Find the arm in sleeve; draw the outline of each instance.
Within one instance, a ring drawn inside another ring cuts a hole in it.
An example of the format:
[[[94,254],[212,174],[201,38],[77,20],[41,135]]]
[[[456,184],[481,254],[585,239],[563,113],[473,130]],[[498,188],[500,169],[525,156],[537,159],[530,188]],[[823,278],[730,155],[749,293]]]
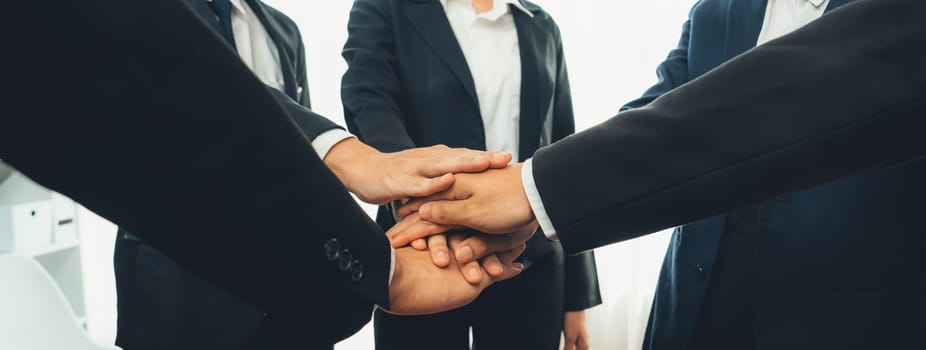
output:
[[[28,35],[8,35],[3,40],[12,53],[7,58],[17,69],[4,78],[16,90],[1,97],[0,157],[39,183],[68,196],[147,241],[185,267],[266,311],[304,329],[307,339],[332,343],[349,335],[368,322],[374,303],[388,308],[388,284],[391,248],[381,230],[366,216],[335,177],[312,152],[308,140],[295,126],[286,109],[215,34],[181,2],[136,3],[117,0],[99,0],[76,6],[48,6],[22,2],[9,20],[0,22],[1,31],[8,34],[26,26],[36,29]],[[351,269],[344,271],[338,265],[349,253]],[[335,251],[339,259],[329,260]]]
[[[399,103],[402,94],[402,90],[397,73],[393,33],[390,22],[392,19],[385,1],[357,0],[352,8],[348,24],[348,38],[342,54],[348,65],[348,69],[343,77],[341,94],[345,112],[345,117],[349,130],[366,143],[383,152],[394,152],[415,147],[414,143],[407,132]]]
[[[689,81],[688,64],[688,52],[690,37],[690,30],[691,14],[689,14],[689,19],[682,25],[682,34],[676,48],[670,51],[666,59],[658,65],[657,70],[658,82],[644,92],[642,96],[624,105],[621,110],[625,110],[645,106],[663,94]],[[697,6],[697,4],[693,7],[692,13]]]
[[[599,125],[538,151],[533,160],[533,175],[547,212],[567,253],[576,253],[682,224],[788,192],[795,191],[858,172],[922,157],[926,148],[922,130],[926,130],[926,66],[922,62],[926,49],[921,43],[926,34],[922,19],[926,14],[926,2],[915,0],[860,0],[833,11],[797,31],[749,51],[705,75],[666,94],[644,107],[628,111]]]
[[[572,255],[567,255],[564,260],[566,281],[565,286],[565,295],[564,304],[567,311],[580,311],[602,303],[598,280],[597,270],[594,257],[594,252],[590,251]],[[575,132],[574,114],[567,67],[559,29],[554,26],[554,33],[558,47],[557,52],[557,71],[553,104],[554,108],[553,119],[553,141],[555,142]]]

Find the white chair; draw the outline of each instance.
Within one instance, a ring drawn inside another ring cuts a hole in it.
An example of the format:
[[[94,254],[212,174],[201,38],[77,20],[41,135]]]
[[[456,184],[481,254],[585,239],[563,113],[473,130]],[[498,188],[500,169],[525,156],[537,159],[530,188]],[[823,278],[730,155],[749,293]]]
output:
[[[33,258],[17,255],[0,255],[0,349],[9,350],[117,350],[112,346],[101,346],[90,340],[84,330],[79,324],[67,300],[57,285],[43,268]]]

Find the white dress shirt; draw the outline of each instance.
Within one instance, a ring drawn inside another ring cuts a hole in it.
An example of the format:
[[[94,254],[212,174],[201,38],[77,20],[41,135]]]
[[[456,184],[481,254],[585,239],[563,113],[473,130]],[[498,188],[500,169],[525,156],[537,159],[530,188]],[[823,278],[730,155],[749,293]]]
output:
[[[768,0],[766,11],[761,30],[756,45],[761,45],[798,29],[822,16],[830,0]],[[524,190],[537,220],[547,237],[553,240],[557,239],[555,228],[544,208],[542,199],[534,181],[532,167],[532,160],[528,159],[522,166],[522,179]]]
[[[238,54],[241,59],[263,83],[278,90],[283,91],[285,87],[285,82],[281,66],[278,49],[260,20],[244,0],[230,0],[232,7],[231,25]],[[317,136],[312,142],[313,148],[322,160],[334,145],[343,140],[354,136],[341,129],[332,129]],[[213,0],[204,0],[210,2]]]
[[[517,31],[511,11],[511,7],[521,10],[530,16],[534,15],[522,6],[518,0],[495,0],[492,10],[477,14],[470,0],[441,0],[446,15],[464,56],[473,79],[485,134],[486,150],[490,151],[511,153],[516,161],[519,153],[519,131],[521,80],[521,59]]]
[[[236,48],[239,56],[242,60],[263,83],[282,92],[285,86],[278,50],[266,29],[250,7],[241,0],[229,0],[233,6],[231,22]],[[332,129],[317,136],[312,142],[312,147],[322,160],[334,145],[343,140],[354,136],[341,129]],[[389,282],[390,284],[394,273],[395,263],[394,250],[391,251]],[[210,2],[213,0],[204,0]]]

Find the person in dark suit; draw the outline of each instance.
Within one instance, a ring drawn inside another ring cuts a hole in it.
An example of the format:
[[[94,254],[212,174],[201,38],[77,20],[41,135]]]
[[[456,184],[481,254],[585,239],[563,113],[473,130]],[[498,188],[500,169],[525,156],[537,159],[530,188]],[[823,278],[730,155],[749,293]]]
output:
[[[413,0],[358,0],[354,4],[348,24],[349,36],[342,53],[349,66],[343,78],[342,91],[346,122],[351,132],[383,153],[438,144],[475,149],[511,152],[518,159],[529,159],[536,149],[574,133],[573,109],[559,30],[552,18],[537,5],[527,1]],[[480,349],[557,349],[561,331],[572,348],[587,349],[589,340],[584,322],[584,310],[601,303],[593,252],[564,256],[561,245],[536,235],[521,258],[529,269],[519,278],[497,285],[467,307],[442,314],[412,317],[375,313],[376,349],[468,349],[471,326],[474,346]],[[385,229],[395,225],[394,217],[383,207],[376,220]],[[518,324],[507,328],[502,324]]]
[[[685,225],[675,230],[665,259],[648,326],[644,349],[837,349],[908,348],[916,339],[924,316],[909,307],[924,302],[924,234],[922,214],[926,209],[921,200],[926,194],[926,162],[922,161],[863,173]],[[700,76],[758,44],[764,43],[850,1],[846,0],[775,2],[763,0],[702,0],[693,7],[678,45],[658,67],[659,82],[645,92],[644,96],[627,104],[624,109],[641,108],[661,95]]]
[[[265,320],[264,312],[185,269],[150,245],[128,232],[119,229],[116,240],[114,262],[117,290],[118,322],[116,344],[124,349],[198,349],[202,348],[227,349],[241,348],[251,342],[271,341],[278,347],[296,348],[302,345],[301,329],[285,330],[282,325]],[[306,108],[311,108],[307,79],[304,46],[297,26],[284,14],[258,0],[189,0],[189,6],[229,42],[249,68],[266,84]],[[250,344],[254,348],[269,348],[271,344]]]
[[[409,220],[428,220],[431,226],[411,223],[389,233],[395,246],[460,224],[485,232],[508,232],[538,220],[550,238],[559,240],[570,254],[698,220],[717,213],[776,198],[759,206],[760,218],[741,217],[742,222],[763,228],[754,246],[727,245],[735,253],[754,254],[746,262],[758,279],[731,290],[752,292],[753,322],[730,332],[744,331],[755,348],[864,348],[876,340],[889,348],[921,349],[924,345],[922,258],[924,223],[914,217],[921,207],[916,201],[925,186],[922,173],[926,142],[919,134],[926,126],[926,69],[920,59],[926,49],[915,43],[926,34],[926,3],[900,0],[859,0],[834,10],[797,31],[757,47],[664,94],[642,107],[628,110],[606,122],[538,151],[532,160],[506,169],[458,178],[451,192],[410,202],[398,212]],[[703,21],[730,3],[703,0],[693,13],[691,26],[721,26],[746,20],[740,16]],[[682,228],[681,245],[700,234],[714,235],[732,218],[713,219]],[[686,348],[691,340],[677,337],[681,323],[667,323],[652,336],[667,335],[665,348]],[[683,300],[675,307],[655,311],[656,318],[693,317],[697,311],[685,310]],[[481,254],[494,249],[483,236],[462,243]],[[701,298],[698,291],[660,290],[678,299]],[[701,305],[706,312],[723,312],[725,300],[708,297],[718,303]],[[706,343],[740,339],[741,334],[716,333]],[[754,43],[729,33],[726,43],[747,48]],[[717,37],[691,37],[689,50]],[[668,269],[668,274],[699,274],[698,270]],[[687,255],[701,252],[679,250],[678,258],[689,262]],[[702,278],[716,284],[717,271]],[[704,58],[688,56],[687,67]],[[727,232],[743,229],[735,221]],[[719,55],[730,47],[708,52]],[[741,34],[755,38],[756,31]],[[809,212],[825,214],[822,220]]]
[[[309,142],[337,126],[260,81],[211,23],[196,14],[195,2],[130,2],[115,0],[95,0],[77,5],[63,2],[14,4],[10,9],[16,13],[2,21],[3,41],[10,52],[5,61],[15,67],[4,80],[15,88],[2,96],[2,126],[0,130],[0,158],[47,187],[67,195],[133,234],[187,269],[268,314],[265,321],[285,332],[299,329],[302,348],[322,348],[350,335],[368,322],[375,304],[396,313],[428,313],[461,306],[475,298],[489,283],[470,285],[458,272],[434,267],[427,252],[390,248],[381,229],[365,215],[346,190],[374,203],[421,195],[451,185],[457,171],[475,171],[511,161],[509,156],[437,147],[382,154],[350,137],[335,144],[321,160]],[[516,274],[520,265],[507,263],[501,279]],[[260,348],[274,339],[256,340],[239,348]]]

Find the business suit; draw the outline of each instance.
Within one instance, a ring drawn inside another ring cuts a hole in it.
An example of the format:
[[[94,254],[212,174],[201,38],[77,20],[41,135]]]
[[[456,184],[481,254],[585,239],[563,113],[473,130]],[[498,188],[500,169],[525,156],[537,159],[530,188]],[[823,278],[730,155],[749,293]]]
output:
[[[914,345],[922,315],[909,309],[925,300],[920,284],[924,280],[922,214],[926,209],[921,201],[926,192],[926,161],[871,171],[681,226],[674,232],[661,274],[644,344],[644,349],[668,349],[724,347],[767,349],[821,348],[858,349],[887,347],[898,348]],[[658,68],[659,82],[645,92],[643,97],[627,104],[625,109],[642,107],[661,95],[700,76],[754,46],[764,21],[766,0],[704,0],[695,5],[684,27],[678,46]],[[826,10],[831,10],[851,1],[831,0]],[[724,327],[719,337],[716,327]]]
[[[274,322],[264,312],[193,274],[153,247],[128,232],[120,230],[117,235],[114,258],[118,303],[118,323],[116,344],[125,349],[187,349],[210,348],[235,349],[297,348],[303,345],[301,330],[287,328],[286,324]],[[260,21],[277,50],[283,79],[281,99],[291,99],[310,109],[304,49],[298,27],[284,14],[258,0],[250,0],[245,3]],[[210,24],[217,33],[223,33],[219,22],[205,0],[187,0],[189,5],[203,21]],[[305,128],[307,133],[313,132],[311,128]]]
[[[390,249],[381,229],[372,223],[313,151],[306,139],[337,126],[291,101],[273,96],[278,93],[259,82],[224,40],[210,28],[211,24],[195,16],[190,2],[131,2],[102,0],[78,4],[15,4],[16,17],[4,20],[4,31],[34,26],[28,35],[3,35],[13,51],[7,59],[18,68],[7,77],[18,89],[3,97],[4,121],[0,139],[0,157],[39,182],[68,195],[151,244],[193,272],[221,286],[267,313],[272,320],[298,329],[305,346],[333,343],[351,334],[368,322],[374,304],[387,307]],[[326,258],[326,250],[335,240],[341,249],[349,249],[357,263],[366,268],[359,274],[343,270]],[[42,91],[69,91],[55,96],[55,103],[47,103],[48,95]]]
[[[486,135],[473,76],[442,5],[438,0],[360,0],[355,2],[348,25],[349,35],[343,54],[349,66],[342,80],[342,96],[348,128],[366,143],[386,152],[438,144],[486,150]],[[601,303],[593,252],[564,257],[560,244],[536,234],[521,258],[538,277],[520,277],[491,288],[472,305],[464,309],[427,317],[398,317],[379,312],[375,318],[377,329],[377,349],[433,348],[437,344],[453,347],[448,338],[460,338],[455,343],[468,345],[468,326],[473,324],[477,347],[508,348],[507,344],[536,349],[558,346],[564,310],[579,311]],[[549,15],[533,3],[522,1],[522,6],[533,15],[511,8],[517,33],[521,60],[520,107],[518,159],[529,159],[538,148],[556,141],[574,132],[573,112],[559,29]],[[515,334],[494,334],[497,329],[484,315],[488,309],[511,311],[522,326]],[[385,229],[396,223],[387,210],[381,209],[376,221]],[[528,291],[537,291],[534,298],[523,298]],[[522,317],[529,312],[533,319],[528,322]],[[421,341],[427,333],[430,340]]]
[[[258,82],[221,39],[179,2],[98,1],[77,3],[15,2],[0,25],[0,34],[10,50],[5,58],[14,67],[4,81],[15,88],[0,96],[4,127],[0,129],[0,157],[43,185],[73,197],[92,210],[138,234],[188,268],[270,313],[302,326],[307,340],[333,341],[348,336],[367,322],[374,303],[388,308],[389,248],[380,228],[368,220],[335,178],[316,157],[304,157],[313,150],[292,122],[315,124],[322,130],[331,122],[308,112],[297,118],[295,105],[280,106],[272,91]],[[566,252],[575,252],[686,222],[870,168],[909,160],[926,155],[926,139],[916,137],[926,124],[923,90],[926,70],[920,63],[924,48],[916,45],[926,34],[922,21],[926,4],[918,0],[860,0],[795,33],[749,53],[665,95],[648,105],[539,151],[534,157],[535,175],[544,198],[569,198],[555,183],[578,183],[569,190],[588,194],[597,182],[568,180],[559,166],[585,166],[602,172],[569,174],[582,180],[640,185],[613,188],[604,204],[599,196],[547,207]],[[775,77],[789,67],[776,57],[804,58],[822,53],[817,45],[844,59],[825,65],[811,61],[799,70],[815,78],[789,87],[805,93],[823,87],[871,83],[888,88],[882,92],[844,90],[848,102],[828,98],[804,104],[791,115],[762,109],[797,106],[800,101],[769,94],[769,87],[742,89],[735,79]],[[635,152],[617,153],[613,145],[635,150],[643,130],[650,131],[647,145],[653,157],[675,161],[690,158],[700,166],[678,167],[668,178],[654,171],[673,162],[650,163],[658,169],[641,169]],[[323,248],[334,237],[367,267],[358,282],[326,260]],[[759,138],[751,125],[733,124],[720,135],[697,125],[728,122],[729,114],[747,112],[774,132],[771,138]],[[680,135],[736,142],[735,154],[711,152],[711,145],[677,143]],[[694,207],[678,199],[699,198],[719,188],[730,189]],[[835,109],[838,113],[819,119],[805,118],[817,109]],[[843,149],[853,156],[820,156],[833,149]],[[798,153],[782,146],[804,138]],[[784,133],[779,122],[802,120]],[[48,91],[69,91],[56,96],[56,103],[48,103]],[[567,156],[578,150],[589,156],[583,160]],[[234,152],[242,144],[258,152]],[[792,166],[807,166],[815,171],[794,171]],[[211,249],[218,240],[225,242],[222,250]],[[656,211],[663,208],[665,215],[637,215]],[[317,253],[305,253],[305,247],[319,247]],[[727,100],[730,91],[743,99]],[[14,30],[29,27],[29,36]],[[890,17],[892,26],[880,25]],[[849,69],[861,74],[840,74]]]

